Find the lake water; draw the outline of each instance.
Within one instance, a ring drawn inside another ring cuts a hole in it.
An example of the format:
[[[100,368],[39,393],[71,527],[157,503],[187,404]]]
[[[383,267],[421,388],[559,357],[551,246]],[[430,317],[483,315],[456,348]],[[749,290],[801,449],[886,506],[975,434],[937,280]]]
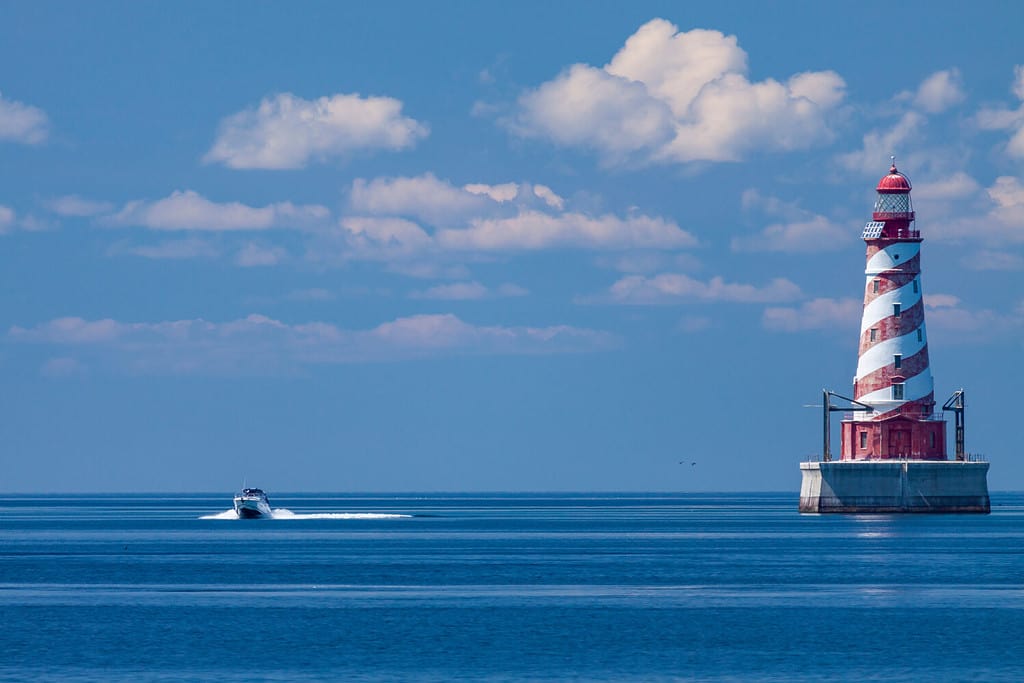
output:
[[[990,516],[800,516],[795,494],[398,495],[274,494],[274,520],[232,520],[230,495],[0,496],[0,680],[7,681],[821,681],[1024,681],[1024,494],[993,494]]]

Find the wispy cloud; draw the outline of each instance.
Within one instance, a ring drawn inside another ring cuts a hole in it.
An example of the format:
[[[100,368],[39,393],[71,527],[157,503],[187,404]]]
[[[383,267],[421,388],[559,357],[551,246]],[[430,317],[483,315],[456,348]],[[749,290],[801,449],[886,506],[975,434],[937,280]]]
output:
[[[6,141],[34,145],[44,142],[49,134],[49,121],[45,112],[39,108],[11,99],[6,98],[0,92],[0,142]]]
[[[346,156],[359,151],[382,149],[399,150],[411,147],[428,135],[429,129],[425,124],[402,115],[403,102],[389,97],[363,97],[357,94],[338,94],[309,101],[287,92],[262,100],[256,107],[244,110],[225,118],[221,123],[216,142],[203,159],[208,163],[220,163],[234,169],[301,169],[311,162]]]
[[[754,190],[744,191],[742,203],[745,210],[762,212],[766,217],[784,219],[770,223],[757,234],[736,236],[731,239],[731,248],[735,251],[814,252],[841,249],[852,241],[855,231],[836,224],[825,217],[805,210],[793,203],[787,203],[773,197],[764,197]]]
[[[747,53],[740,48],[736,38],[713,30],[695,29],[684,33],[665,19],[654,19],[639,28],[605,67],[577,64],[518,99],[519,112],[507,123],[520,136],[546,139],[560,145],[587,148],[598,152],[606,164],[711,161],[735,161],[756,150],[782,151],[809,147],[832,139],[829,117],[845,97],[845,81],[833,71],[798,73],[781,82],[772,78],[752,83],[748,78]]]
[[[287,257],[287,251],[280,247],[250,242],[244,245],[236,256],[235,263],[242,267],[250,267],[271,266],[276,265]]]
[[[980,128],[990,130],[1003,130],[1008,131],[1010,136],[1004,150],[1007,156],[1016,159],[1024,159],[1024,103],[1014,109],[1006,107],[986,107],[979,112],[976,118]],[[1024,101],[1024,65],[1015,65],[1014,70],[1014,79],[1010,89],[1018,100]]]
[[[962,77],[958,69],[953,68],[933,73],[922,82],[914,93],[904,93],[898,98],[910,100],[914,106],[930,114],[940,113],[959,103],[963,102],[966,97],[963,87]]]
[[[714,277],[705,282],[679,273],[664,273],[650,277],[635,275],[624,277],[613,284],[605,295],[594,300],[608,303],[634,305],[659,305],[710,302],[764,303],[789,301],[800,298],[802,294],[799,286],[784,278],[777,278],[762,286],[727,282],[721,277]]]
[[[250,374],[287,370],[307,365],[389,361],[460,354],[536,354],[590,352],[615,348],[619,341],[610,333],[565,325],[542,327],[481,326],[468,323],[451,314],[405,316],[367,330],[349,330],[324,322],[291,324],[256,314],[241,319],[220,323],[197,319],[159,322],[122,322],[111,319],[90,320],[74,317],[56,319],[28,328],[13,326],[6,335],[10,341],[72,348],[98,361],[140,373]]]
[[[492,290],[476,281],[469,281],[435,285],[424,290],[417,290],[410,294],[411,298],[441,300],[478,300],[499,297],[515,297],[528,295],[528,291],[524,288],[511,283],[505,283]]]
[[[116,213],[100,218],[103,224],[114,226],[137,226],[157,230],[229,231],[264,230],[279,228],[300,228],[324,222],[330,215],[329,210],[319,205],[296,205],[289,202],[276,203],[262,207],[254,207],[238,202],[214,202],[191,190],[174,192],[166,198],[154,201],[138,200],[128,202]]]
[[[66,195],[46,202],[47,207],[56,214],[67,217],[88,217],[111,213],[115,208],[114,203],[83,198],[77,195]]]
[[[180,260],[218,257],[220,253],[219,248],[205,240],[190,238],[179,240],[168,240],[153,244],[134,245],[123,242],[116,243],[107,250],[110,256],[130,255],[157,260]]]
[[[811,330],[837,331],[843,333],[855,333],[862,313],[863,305],[861,301],[850,298],[833,299],[827,298],[816,298],[795,307],[769,307],[763,312],[762,323],[766,329],[783,332],[799,332]]]

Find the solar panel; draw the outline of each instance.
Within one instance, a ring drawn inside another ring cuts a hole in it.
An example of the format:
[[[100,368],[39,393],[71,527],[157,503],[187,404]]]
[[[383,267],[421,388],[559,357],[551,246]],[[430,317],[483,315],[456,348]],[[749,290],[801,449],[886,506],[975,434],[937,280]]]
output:
[[[875,239],[880,237],[882,231],[885,226],[885,222],[876,221],[872,221],[867,223],[863,231],[862,239]]]

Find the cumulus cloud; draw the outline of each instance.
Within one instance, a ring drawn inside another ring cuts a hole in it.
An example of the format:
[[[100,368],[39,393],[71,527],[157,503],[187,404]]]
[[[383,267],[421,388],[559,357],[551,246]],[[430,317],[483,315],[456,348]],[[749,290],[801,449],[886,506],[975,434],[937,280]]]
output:
[[[863,302],[850,298],[833,299],[827,298],[816,298],[795,307],[769,307],[764,311],[762,319],[763,326],[770,330],[785,332],[800,332],[810,330],[843,331],[856,330],[862,312]]]
[[[475,195],[485,195],[497,202],[507,202],[516,198],[519,193],[519,186],[515,183],[506,183],[495,185],[491,185],[478,183],[464,185],[464,190]]]
[[[963,101],[966,96],[963,90],[961,74],[957,68],[939,71],[931,75],[923,81],[914,95],[913,100],[914,105],[931,114],[940,113]]]
[[[102,219],[104,223],[114,226],[137,226],[157,230],[233,231],[242,230],[264,230],[276,228],[297,228],[316,224],[328,219],[330,211],[321,205],[295,205],[290,202],[283,202],[260,207],[253,207],[237,202],[218,203],[210,200],[191,190],[173,192],[169,197],[154,201],[137,200],[129,202],[118,212]]]
[[[626,276],[612,285],[603,301],[611,303],[637,305],[652,305],[707,302],[761,303],[790,301],[801,297],[801,290],[795,283],[783,278],[777,278],[762,286],[726,282],[722,277],[714,277],[706,282],[678,273],[664,273],[649,277],[638,275]]]
[[[49,121],[45,112],[39,108],[11,99],[6,99],[0,92],[0,142],[7,141],[33,145],[41,143],[49,136]]]
[[[357,94],[338,94],[309,101],[287,92],[262,100],[258,106],[231,115],[221,122],[217,139],[203,160],[208,163],[220,163],[234,169],[293,169],[305,167],[309,162],[347,156],[358,151],[381,149],[398,150],[409,148],[428,135],[429,129],[425,124],[402,115],[403,102],[389,97],[362,97]]]
[[[416,177],[377,178],[371,181],[356,178],[350,192],[350,207],[354,212],[419,218],[433,224],[462,219],[471,213],[484,211],[488,204],[503,199],[491,195],[497,191],[490,186],[480,185],[468,185],[464,188],[455,187],[451,183],[437,179],[433,174],[429,173]],[[515,198],[516,184],[510,184],[513,191],[506,199]]]
[[[640,27],[604,68],[575,63],[554,79],[520,96],[517,115],[508,124],[520,136],[548,139],[559,145],[587,148],[598,152],[607,163],[652,162],[734,161],[755,150],[782,151],[809,147],[832,138],[828,118],[845,97],[845,81],[832,71],[798,73],[781,82],[774,79],[752,82],[747,77],[747,56],[734,38],[716,31],[699,29],[683,32],[666,20],[655,19]]]
[[[291,324],[256,314],[241,319],[220,323],[197,319],[156,322],[121,322],[110,319],[90,320],[74,317],[57,319],[28,328],[16,326],[9,329],[9,341],[70,347],[99,360],[140,373],[259,373],[308,365],[384,361],[457,354],[541,354],[598,351],[615,347],[618,340],[606,332],[563,325],[543,327],[480,326],[468,323],[451,314],[421,315],[399,318],[370,329],[352,330],[321,322]]]
[[[534,195],[540,198],[550,207],[559,211],[563,210],[565,206],[565,202],[563,198],[555,193],[551,188],[543,185],[534,185],[533,189]]]
[[[342,218],[334,237],[343,259],[358,259],[395,261],[429,258],[463,257],[472,253],[572,248],[603,250],[634,249],[675,249],[696,246],[697,238],[671,221],[634,212],[624,218],[612,214],[592,215],[566,209],[566,201],[548,186],[527,184],[469,184],[459,187],[429,174],[416,177],[357,180],[352,187],[350,209],[357,214]]]
[[[442,248],[461,251],[528,250],[574,247],[594,249],[670,248],[692,247],[697,244],[696,238],[670,221],[641,215],[622,218],[609,214],[593,217],[578,213],[551,214],[533,210],[525,210],[509,218],[475,219],[467,229],[445,229],[437,233],[437,242]]]

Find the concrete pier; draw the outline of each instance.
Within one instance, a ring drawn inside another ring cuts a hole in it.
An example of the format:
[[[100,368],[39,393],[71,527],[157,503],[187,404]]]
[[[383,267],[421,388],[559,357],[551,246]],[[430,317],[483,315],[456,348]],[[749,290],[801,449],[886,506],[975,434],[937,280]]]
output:
[[[800,463],[802,478],[799,511],[805,513],[990,513],[990,502],[987,484],[988,462],[901,460],[855,461],[805,462]]]

